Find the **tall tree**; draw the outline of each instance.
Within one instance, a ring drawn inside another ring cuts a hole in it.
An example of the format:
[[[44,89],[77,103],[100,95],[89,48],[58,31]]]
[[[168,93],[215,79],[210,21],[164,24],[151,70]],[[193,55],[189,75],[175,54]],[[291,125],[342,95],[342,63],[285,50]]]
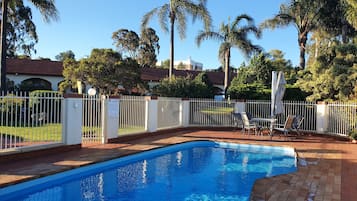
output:
[[[151,28],[147,28],[143,30],[142,31],[140,38],[138,54],[137,60],[140,65],[144,67],[155,67],[157,60],[156,52],[159,52],[160,47],[159,42],[159,38],[156,34],[155,30]]]
[[[154,67],[157,61],[156,56],[156,50],[158,52],[160,47],[159,44],[159,38],[156,34],[155,30],[151,28],[142,29],[140,37],[135,31],[124,29],[120,29],[112,34],[112,38],[116,47],[117,47],[119,51],[123,56],[126,52],[131,59],[136,59],[139,64],[143,67]]]
[[[65,61],[66,59],[70,59],[75,60],[75,55],[72,50],[67,50],[69,51],[62,52],[55,56],[55,59],[59,61]]]
[[[122,59],[121,54],[111,49],[93,49],[89,57],[88,58],[84,58],[79,61],[78,62],[70,59],[64,62],[64,69],[63,73],[65,80],[65,84],[72,84],[72,87],[79,80],[94,87],[99,89],[101,93],[109,94],[116,93],[119,85],[123,86],[126,90],[130,92],[133,87],[143,86],[142,82],[140,78],[140,67],[136,61],[130,58]]]
[[[187,16],[191,15],[194,22],[197,18],[203,21],[204,23],[205,30],[209,30],[211,25],[211,18],[209,13],[206,7],[206,0],[197,0],[198,2],[197,4],[192,0],[169,0],[169,2],[159,7],[155,8],[144,15],[142,22],[142,28],[147,27],[148,22],[156,15],[158,16],[160,25],[162,29],[166,32],[170,32],[170,59],[169,78],[173,77],[172,76],[172,72],[174,67],[174,28],[176,24],[178,29],[179,33],[181,39],[185,38],[186,27],[187,23]],[[169,29],[168,24],[171,24]]]
[[[261,24],[261,28],[269,28],[273,29],[287,26],[292,25],[297,29],[298,35],[298,42],[300,53],[300,60],[299,65],[301,69],[305,69],[305,51],[306,45],[308,38],[308,34],[312,31],[316,29],[318,25],[318,19],[321,10],[324,5],[323,2],[325,1],[311,0],[290,0],[289,4],[282,4],[280,7],[279,13],[272,18],[265,21]]]
[[[134,31],[129,30],[125,29],[119,29],[119,30],[115,32],[112,34],[112,38],[114,41],[115,46],[117,47],[119,51],[122,55],[127,52],[131,58],[136,58],[137,54],[137,50],[139,46],[139,43],[140,39],[136,32]]]
[[[6,91],[6,54],[10,55],[14,55],[19,48],[23,51],[28,54],[34,50],[34,44],[37,43],[38,39],[36,32],[36,28],[32,20],[32,13],[30,7],[24,5],[23,0],[2,0],[2,5],[1,36],[1,89]],[[58,12],[55,6],[55,0],[29,0],[41,13],[45,22],[49,22],[52,20],[58,20]]]
[[[226,92],[229,86],[230,75],[230,66],[231,48],[237,48],[242,51],[245,56],[250,56],[252,53],[261,51],[260,47],[252,43],[248,36],[251,33],[255,34],[255,36],[259,38],[261,34],[258,28],[254,24],[254,20],[249,16],[244,14],[236,17],[236,19],[230,24],[226,24],[222,23],[220,29],[217,31],[201,31],[196,38],[196,42],[199,47],[203,40],[212,39],[219,41],[221,44],[219,50],[219,58],[224,64],[225,73],[224,84],[224,91]],[[242,20],[246,20],[247,24],[240,27],[239,24]]]

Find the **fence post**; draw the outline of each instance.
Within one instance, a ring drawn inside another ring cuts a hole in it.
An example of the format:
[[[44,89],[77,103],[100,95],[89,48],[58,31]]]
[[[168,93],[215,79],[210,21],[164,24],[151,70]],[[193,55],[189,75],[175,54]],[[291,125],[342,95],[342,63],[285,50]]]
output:
[[[189,119],[190,115],[189,104],[190,103],[189,99],[187,99],[183,98],[180,103],[180,126],[183,127],[188,127],[189,125]]]
[[[102,142],[103,144],[108,143],[108,139],[116,138],[118,137],[119,121],[119,114],[120,100],[118,96],[112,96],[106,97],[108,96],[102,96]]]
[[[316,114],[316,132],[319,133],[326,133],[328,130],[328,115],[329,117],[328,111],[328,107],[327,103],[323,102],[319,102],[317,103]]]
[[[82,142],[82,95],[74,94],[64,94],[64,103],[62,109],[62,119],[63,123],[62,128],[63,143],[67,145],[74,145],[81,144]]]
[[[158,98],[153,96],[148,96],[146,97],[145,98],[146,102],[145,115],[145,130],[148,132],[153,132],[157,131],[158,123]]]
[[[245,112],[246,101],[244,100],[237,100],[237,102],[235,102],[234,109],[234,113]]]

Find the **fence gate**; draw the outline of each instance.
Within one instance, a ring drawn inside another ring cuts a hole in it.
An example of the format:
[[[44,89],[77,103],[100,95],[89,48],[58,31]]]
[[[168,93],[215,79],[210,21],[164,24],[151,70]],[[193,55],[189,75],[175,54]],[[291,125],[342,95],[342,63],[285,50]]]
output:
[[[82,124],[82,143],[86,144],[91,143],[101,143],[104,141],[104,137],[102,133],[102,108],[104,100],[101,96],[97,95],[93,96],[87,95],[83,95],[83,103]]]
[[[328,132],[332,134],[336,134],[341,135],[348,136],[349,132],[353,129],[357,128],[357,104],[351,103],[330,103],[326,106],[328,106]]]

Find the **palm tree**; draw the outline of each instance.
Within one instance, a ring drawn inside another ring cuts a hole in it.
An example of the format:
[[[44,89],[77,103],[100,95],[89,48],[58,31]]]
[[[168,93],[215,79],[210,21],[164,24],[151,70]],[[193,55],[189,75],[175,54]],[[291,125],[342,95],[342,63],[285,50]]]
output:
[[[0,47],[1,55],[0,59],[1,59],[0,63],[1,73],[1,84],[0,86],[2,90],[6,91],[6,51],[7,49],[6,38],[8,30],[7,29],[8,18],[8,14],[13,17],[9,19],[16,21],[18,16],[15,16],[16,12],[22,12],[17,10],[19,8],[24,8],[23,0],[2,0],[2,6],[1,35],[1,40]],[[55,0],[29,0],[41,13],[45,22],[49,22],[52,20],[58,20],[58,12],[55,6]],[[33,25],[30,17],[30,22],[25,26]],[[26,11],[26,13],[31,15],[31,12]],[[23,15],[20,19],[24,19]],[[34,34],[36,33],[31,33]]]
[[[265,21],[261,24],[261,28],[269,28],[273,29],[281,27],[285,27],[290,25],[294,25],[298,32],[298,42],[300,53],[300,60],[299,65],[301,69],[305,69],[305,57],[306,45],[308,38],[309,32],[313,31],[318,27],[320,11],[323,6],[323,1],[309,0],[291,0],[288,5],[284,4],[281,4],[279,13],[272,18]]]
[[[170,0],[169,2],[159,7],[155,8],[149,12],[145,14],[142,20],[142,28],[146,28],[148,23],[153,17],[153,16],[157,15],[161,28],[166,32],[170,32],[170,57],[169,78],[171,79],[174,66],[174,30],[175,24],[177,21],[177,29],[179,33],[181,39],[185,38],[187,15],[192,16],[194,22],[198,18],[204,22],[204,26],[206,30],[209,30],[211,23],[211,18],[209,13],[206,8],[206,0],[197,0],[198,3],[193,2],[193,0]],[[168,24],[170,24],[170,28],[168,28]]]
[[[254,20],[249,16],[244,14],[236,17],[236,19],[230,24],[226,24],[222,23],[219,31],[201,31],[196,38],[196,42],[199,47],[203,40],[209,39],[213,39],[221,42],[219,50],[219,58],[224,64],[225,77],[224,80],[224,88],[225,94],[229,86],[230,75],[230,62],[231,48],[233,47],[237,48],[242,51],[245,56],[249,57],[252,53],[261,51],[260,47],[252,44],[251,40],[248,39],[248,34],[253,33],[258,38],[260,37],[261,33],[259,29],[254,25]],[[239,27],[239,23],[243,20],[247,20],[247,25]]]
[[[350,24],[354,26],[353,27],[357,30],[357,2],[354,0],[346,0],[347,6],[346,17]]]

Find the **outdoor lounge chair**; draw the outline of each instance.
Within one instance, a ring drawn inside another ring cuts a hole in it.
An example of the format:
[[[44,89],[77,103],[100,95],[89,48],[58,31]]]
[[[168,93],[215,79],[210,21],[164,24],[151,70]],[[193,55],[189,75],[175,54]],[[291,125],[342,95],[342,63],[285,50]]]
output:
[[[241,117],[243,125],[243,131],[245,135],[247,130],[248,131],[248,135],[249,135],[251,130],[253,130],[256,135],[259,134],[260,130],[260,128],[257,124],[257,123],[251,121],[249,118],[248,114],[245,112],[240,112]]]
[[[302,123],[304,119],[304,117],[300,115],[296,115],[293,122],[292,127],[292,131],[295,131],[299,137],[300,134],[300,131],[299,131],[301,127]]]
[[[277,131],[282,132],[286,137],[288,133],[293,130],[293,124],[295,117],[295,115],[288,115],[288,116],[284,124],[285,125],[278,124],[277,123],[273,129],[273,131]]]
[[[233,120],[236,128],[238,128],[240,125],[242,129],[244,127],[243,124],[242,120],[241,115],[240,113],[232,112]]]

